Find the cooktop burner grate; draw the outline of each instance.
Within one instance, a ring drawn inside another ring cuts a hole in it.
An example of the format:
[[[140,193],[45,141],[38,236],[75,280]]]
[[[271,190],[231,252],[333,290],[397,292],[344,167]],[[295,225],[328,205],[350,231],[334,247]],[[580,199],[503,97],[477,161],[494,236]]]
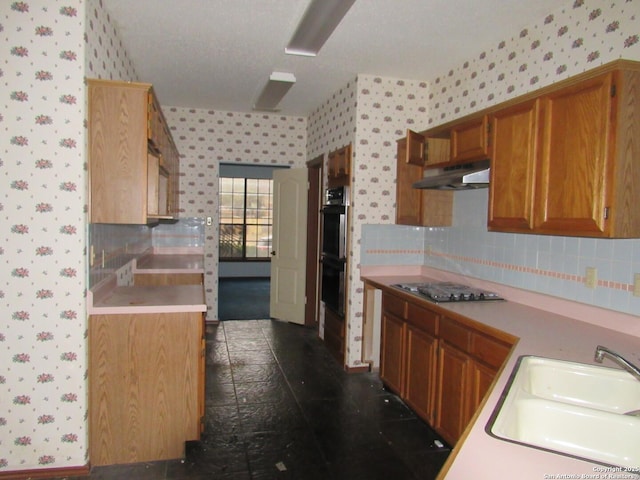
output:
[[[433,282],[431,283],[408,283],[392,285],[396,287],[424,297],[432,301],[439,302],[487,301],[498,300],[505,300],[494,292],[485,290],[451,282]]]

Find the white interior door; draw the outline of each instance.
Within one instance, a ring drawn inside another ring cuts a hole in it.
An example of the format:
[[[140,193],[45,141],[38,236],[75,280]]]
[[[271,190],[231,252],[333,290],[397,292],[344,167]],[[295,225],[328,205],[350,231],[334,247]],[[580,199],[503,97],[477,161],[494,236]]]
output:
[[[273,215],[270,302],[270,317],[285,321],[304,325],[305,307],[306,258],[306,231],[308,176],[307,169],[283,169],[273,171]]]

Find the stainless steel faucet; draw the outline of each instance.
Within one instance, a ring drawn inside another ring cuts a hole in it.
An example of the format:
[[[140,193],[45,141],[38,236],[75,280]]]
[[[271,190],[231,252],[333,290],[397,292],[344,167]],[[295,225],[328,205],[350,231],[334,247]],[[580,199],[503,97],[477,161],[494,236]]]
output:
[[[617,353],[611,350],[604,346],[598,345],[595,351],[594,360],[599,363],[602,363],[605,355],[609,356],[613,360],[633,375],[640,381],[640,368],[636,366]]]

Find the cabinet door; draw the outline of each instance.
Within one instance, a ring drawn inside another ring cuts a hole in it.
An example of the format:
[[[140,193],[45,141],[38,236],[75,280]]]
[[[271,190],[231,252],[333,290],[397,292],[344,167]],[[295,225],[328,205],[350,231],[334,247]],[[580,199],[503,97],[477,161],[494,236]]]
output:
[[[422,418],[429,423],[433,423],[435,384],[437,356],[437,340],[432,336],[408,324],[406,330],[406,368],[405,399],[407,404]]]
[[[474,413],[481,404],[495,377],[496,371],[491,368],[476,362],[474,362],[473,369],[473,391],[471,408],[471,412]]]
[[[408,144],[407,137],[398,141],[397,146],[396,206],[396,224],[409,225],[422,225],[422,190],[412,188],[413,183],[419,181],[423,176],[423,167],[408,163]]]
[[[447,138],[425,138],[424,149],[424,167],[431,167],[437,165],[445,165],[451,161],[451,141]]]
[[[533,212],[535,171],[539,150],[540,100],[535,100],[495,113],[491,119],[492,148],[491,171],[491,178],[489,186],[489,210],[488,225],[491,230],[512,231],[530,231],[533,227]]]
[[[351,144],[332,152],[328,156],[328,186],[331,188],[341,186],[348,185],[350,176],[351,154]]]
[[[460,163],[466,161],[481,160],[489,158],[488,119],[486,115],[479,118],[456,126],[451,129],[451,163]]]
[[[387,387],[399,395],[404,396],[403,386],[404,376],[404,359],[405,325],[404,321],[383,311],[382,326],[382,332],[380,377]]]
[[[611,120],[612,102],[612,74],[606,74],[558,91],[543,97],[544,119],[544,131],[542,155],[537,180],[535,228],[539,232],[573,235],[603,236],[606,230],[606,208],[610,206],[610,192],[613,181],[612,154],[614,150]]]
[[[450,444],[455,444],[460,437],[470,418],[469,412],[470,408],[469,404],[472,396],[471,384],[472,380],[472,358],[441,340],[439,349],[438,364],[438,377],[435,422],[435,428]]]
[[[89,171],[91,188],[90,203],[90,223],[143,224],[147,223],[147,114],[148,88],[134,85],[113,86],[98,82],[89,82]]]
[[[409,164],[424,167],[424,156],[425,138],[420,134],[411,130],[407,130],[407,146],[404,161]]]

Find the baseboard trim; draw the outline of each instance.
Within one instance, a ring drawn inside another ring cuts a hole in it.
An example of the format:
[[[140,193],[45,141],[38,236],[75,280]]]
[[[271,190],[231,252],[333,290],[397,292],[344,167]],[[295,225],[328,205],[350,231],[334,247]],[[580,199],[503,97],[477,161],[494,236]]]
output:
[[[0,479],[5,480],[18,480],[59,478],[70,477],[89,476],[91,468],[90,465],[83,465],[85,466],[56,468],[21,470],[8,471],[0,473]]]
[[[348,373],[365,373],[370,372],[370,367],[369,365],[365,365],[363,366],[353,367],[345,366],[345,371]]]

